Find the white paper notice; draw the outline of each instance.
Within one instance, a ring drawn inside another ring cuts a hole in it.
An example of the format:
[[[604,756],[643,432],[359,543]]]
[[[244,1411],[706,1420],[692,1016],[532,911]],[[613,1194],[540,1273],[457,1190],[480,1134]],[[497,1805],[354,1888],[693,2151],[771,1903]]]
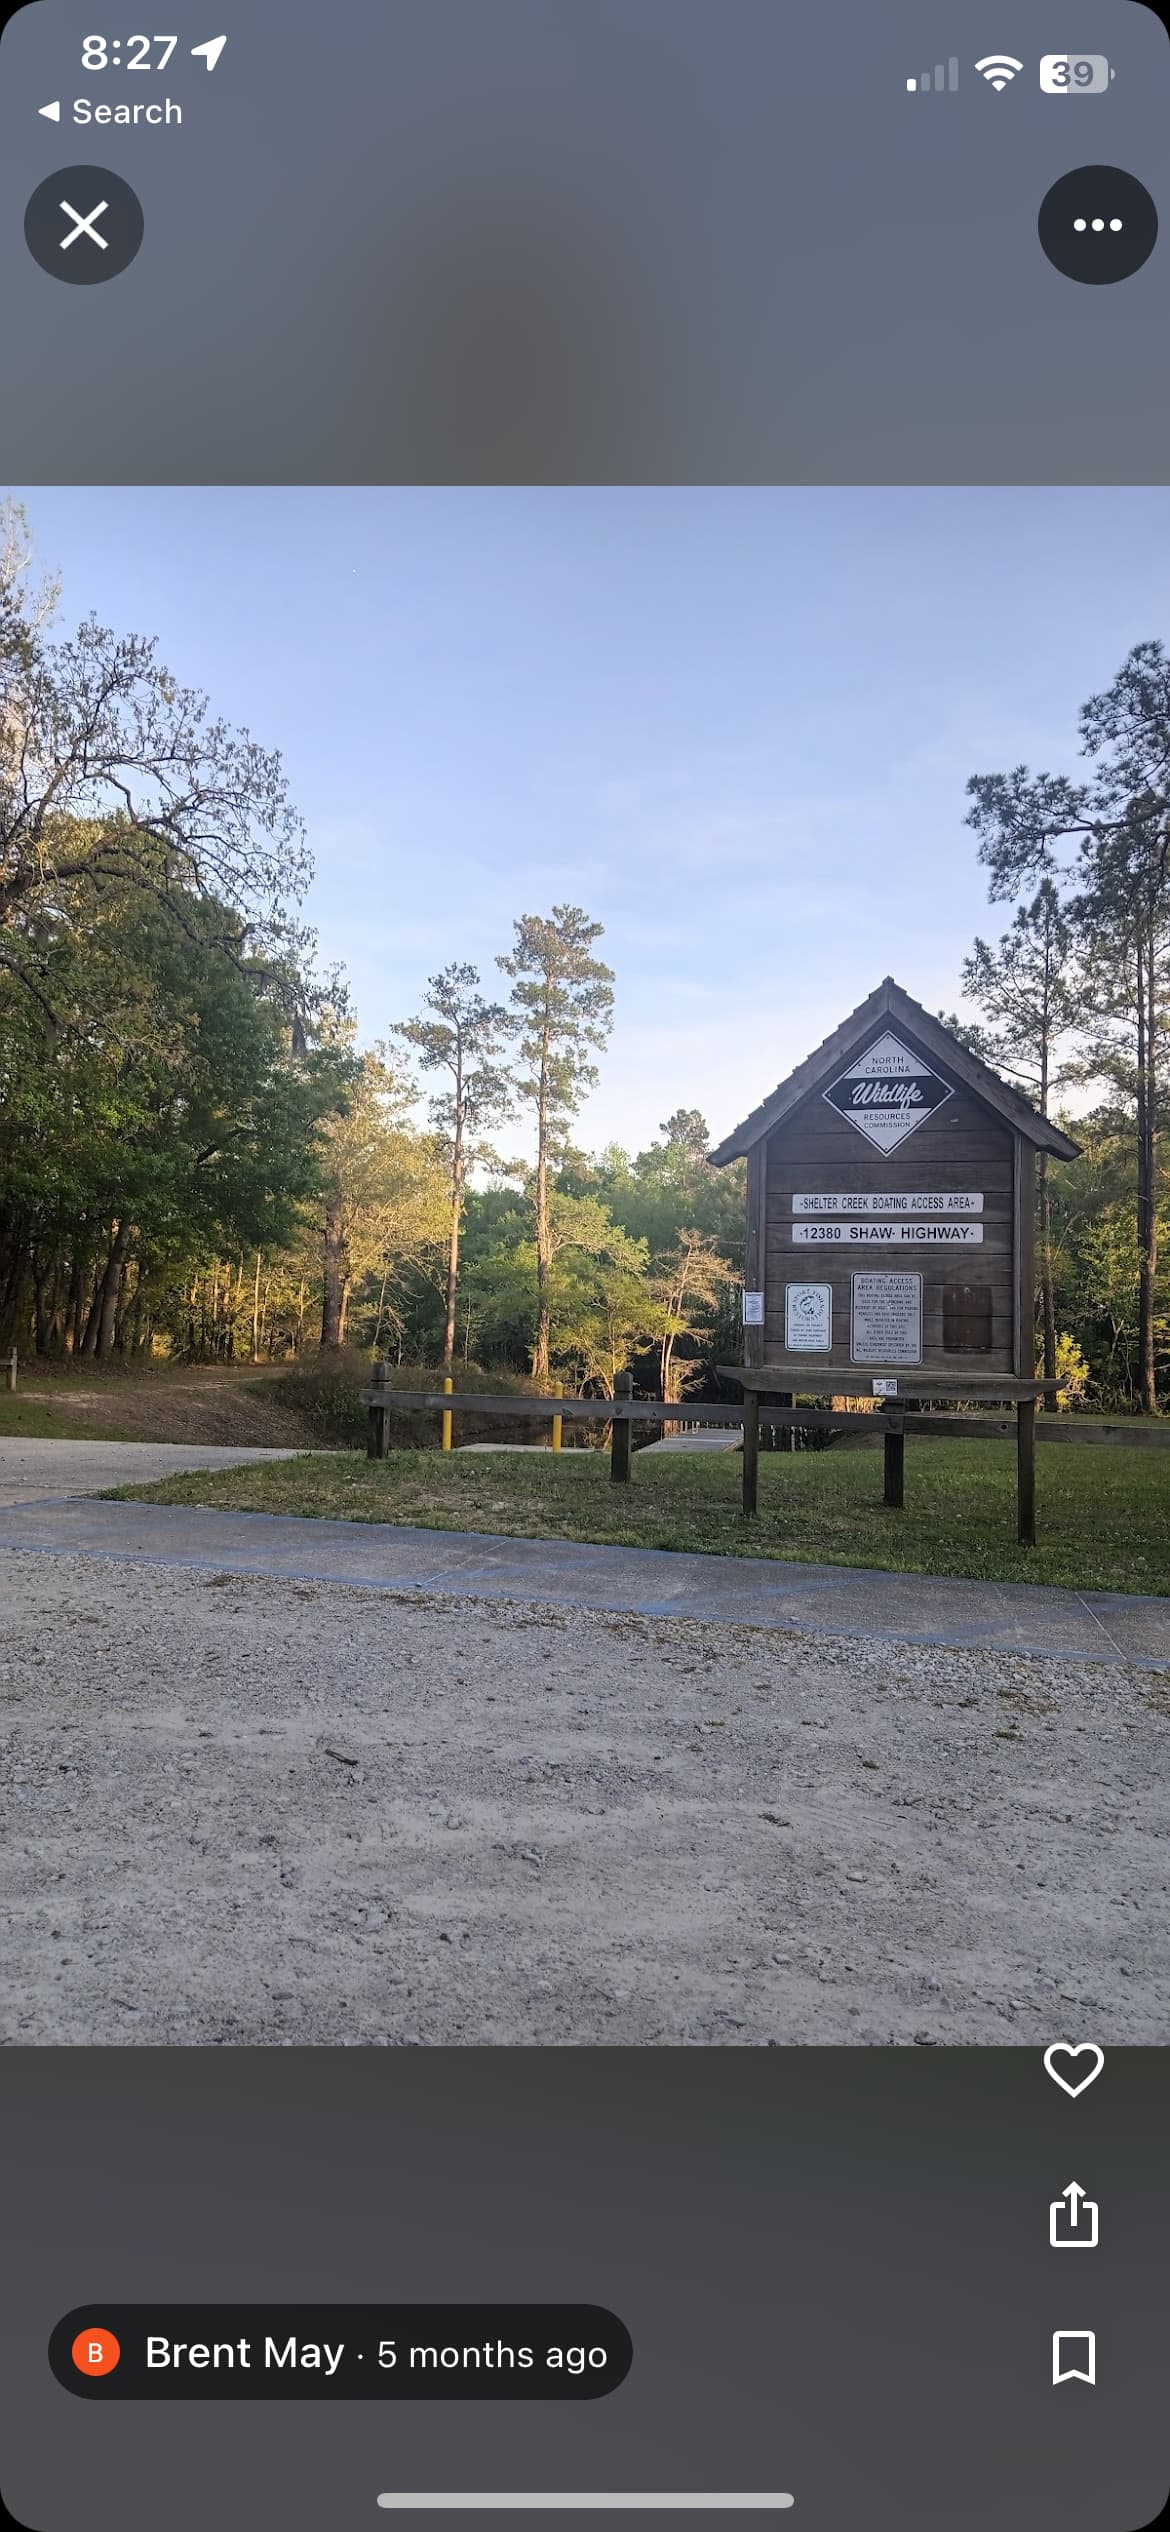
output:
[[[832,1344],[832,1287],[823,1283],[797,1283],[785,1285],[785,1342],[787,1350],[829,1352]]]
[[[764,1291],[744,1290],[743,1294],[743,1324],[755,1326],[764,1324]]]
[[[921,1362],[922,1276],[914,1273],[857,1273],[852,1276],[851,1354],[855,1363],[912,1364]]]

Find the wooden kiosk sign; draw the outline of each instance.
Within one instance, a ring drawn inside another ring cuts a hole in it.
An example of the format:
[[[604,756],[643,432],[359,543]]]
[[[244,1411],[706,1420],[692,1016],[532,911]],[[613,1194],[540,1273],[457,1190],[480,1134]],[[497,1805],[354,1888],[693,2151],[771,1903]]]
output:
[[[744,1365],[719,1367],[745,1390],[744,1500],[755,1510],[758,1421],[838,1424],[841,1411],[794,1411],[794,1396],[876,1396],[884,1402],[887,1503],[903,1501],[903,1435],[925,1429],[931,1399],[1016,1404],[1020,1540],[1034,1543],[1034,1415],[1046,1385],[1035,1377],[1034,1220],[1036,1154],[1076,1157],[1077,1147],[889,978],[710,1155],[718,1166],[747,1155]],[[960,1438],[979,1431],[978,1418],[933,1419],[935,1432]]]

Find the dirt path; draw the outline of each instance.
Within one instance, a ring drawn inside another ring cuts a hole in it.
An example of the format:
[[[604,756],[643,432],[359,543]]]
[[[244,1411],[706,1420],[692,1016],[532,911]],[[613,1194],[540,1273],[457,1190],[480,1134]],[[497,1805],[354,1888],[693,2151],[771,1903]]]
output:
[[[18,1397],[42,1406],[73,1433],[91,1430],[95,1436],[145,1441],[301,1449],[310,1443],[303,1422],[279,1397],[282,1369],[263,1365],[113,1373],[87,1381],[84,1374],[38,1377],[35,1368],[21,1374]],[[248,1394],[261,1383],[273,1393],[262,1397]]]
[[[1035,2046],[1069,2033],[1108,2044],[1165,2042],[1170,2024],[1166,1782],[1170,1694],[1159,1674],[1106,1665],[610,1614],[368,1593],[336,1586],[13,1551],[4,1557],[0,1657],[4,1726],[5,2039],[22,2043],[1002,2043]]]

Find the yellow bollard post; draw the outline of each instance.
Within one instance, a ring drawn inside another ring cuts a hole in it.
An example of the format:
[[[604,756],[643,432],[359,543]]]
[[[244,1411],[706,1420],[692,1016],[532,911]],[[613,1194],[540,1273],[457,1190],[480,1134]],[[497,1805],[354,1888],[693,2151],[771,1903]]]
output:
[[[554,1453],[559,1453],[562,1447],[562,1438],[563,1418],[558,1414],[554,1414],[552,1421],[552,1449]],[[563,1383],[555,1381],[552,1385],[552,1394],[559,1398],[563,1395]]]
[[[452,1448],[452,1438],[453,1418],[451,1410],[447,1409],[442,1411],[441,1422],[441,1450],[449,1453]],[[449,1396],[453,1394],[453,1377],[445,1376],[442,1386],[444,1394]]]

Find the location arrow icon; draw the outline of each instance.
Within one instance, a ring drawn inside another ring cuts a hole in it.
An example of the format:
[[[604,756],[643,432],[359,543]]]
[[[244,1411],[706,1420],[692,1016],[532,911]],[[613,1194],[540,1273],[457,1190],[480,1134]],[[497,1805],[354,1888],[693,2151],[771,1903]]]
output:
[[[214,70],[228,39],[224,35],[191,48],[192,58],[204,58],[209,73]]]

